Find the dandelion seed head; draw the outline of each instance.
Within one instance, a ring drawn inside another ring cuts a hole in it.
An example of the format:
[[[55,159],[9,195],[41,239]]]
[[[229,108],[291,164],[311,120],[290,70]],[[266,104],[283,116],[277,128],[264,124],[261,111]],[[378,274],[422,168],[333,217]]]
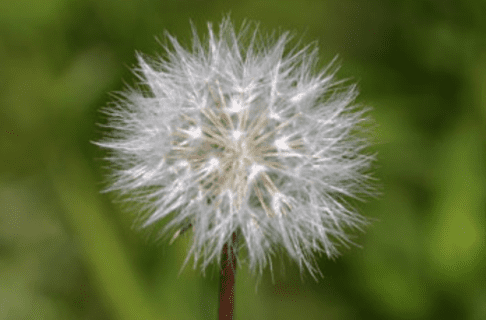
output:
[[[314,256],[324,252],[330,259],[338,255],[338,246],[352,243],[347,228],[359,228],[368,221],[356,212],[346,199],[373,194],[368,172],[374,157],[365,153],[368,143],[356,134],[367,117],[353,102],[357,92],[354,86],[345,87],[325,71],[310,77],[318,53],[309,47],[284,54],[290,36],[285,32],[275,42],[270,38],[260,44],[245,23],[238,34],[228,18],[224,18],[217,34],[209,23],[209,42],[204,46],[193,28],[194,42],[192,53],[185,49],[171,36],[172,49],[166,47],[168,57],[152,59],[139,55],[139,77],[150,92],[133,90],[115,105],[106,108],[114,135],[95,143],[107,149],[114,168],[107,191],[118,191],[124,194],[139,193],[135,201],[142,201],[148,216],[142,226],[149,226],[170,216],[163,232],[173,234],[172,241],[188,229],[188,222],[193,228],[193,242],[184,265],[193,256],[195,265],[202,260],[202,271],[213,261],[218,261],[223,246],[235,231],[240,234],[239,246],[246,248],[247,256],[242,260],[248,262],[250,269],[260,274],[267,265],[271,267],[273,251],[282,249],[303,269],[307,269],[313,277],[319,272]],[[249,35],[250,43],[245,47],[242,40]]]

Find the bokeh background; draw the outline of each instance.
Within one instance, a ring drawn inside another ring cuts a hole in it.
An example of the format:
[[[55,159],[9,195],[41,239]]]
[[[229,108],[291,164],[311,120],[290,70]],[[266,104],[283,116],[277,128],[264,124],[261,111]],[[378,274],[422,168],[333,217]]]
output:
[[[383,195],[360,206],[362,214],[378,220],[355,240],[363,248],[351,248],[335,261],[319,259],[324,278],[317,284],[308,276],[301,280],[295,263],[276,264],[274,284],[267,269],[256,293],[254,276],[244,266],[238,270],[236,289],[236,317],[244,319],[486,319],[486,190],[486,4],[483,0],[461,1],[427,0],[233,1],[171,0],[163,1],[51,0],[1,0],[0,4],[0,319],[215,319],[218,305],[218,277],[216,271],[203,277],[190,265],[177,277],[191,238],[183,237],[172,245],[156,243],[131,229],[133,217],[112,200],[112,195],[99,193],[103,185],[102,151],[89,142],[102,136],[100,108],[113,99],[109,94],[137,81],[130,69],[135,66],[135,50],[154,55],[162,50],[155,37],[162,40],[166,29],[184,44],[190,45],[190,18],[203,36],[208,20],[217,25],[228,11],[238,27],[244,18],[259,21],[261,30],[268,31],[279,28],[303,35],[304,43],[317,40],[320,48],[320,67],[324,67],[337,53],[342,66],[337,77],[353,79],[360,87],[359,103],[373,107],[372,114],[379,126],[373,133],[378,158],[376,175],[381,181]]]

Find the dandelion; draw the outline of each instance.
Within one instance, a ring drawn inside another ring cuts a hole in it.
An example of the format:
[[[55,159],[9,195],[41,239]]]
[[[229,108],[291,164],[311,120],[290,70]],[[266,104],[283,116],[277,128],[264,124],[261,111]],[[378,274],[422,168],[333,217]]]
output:
[[[167,35],[174,49],[166,47],[167,57],[152,59],[138,54],[140,87],[130,89],[115,103],[103,110],[110,117],[107,127],[113,129],[104,141],[94,142],[109,150],[112,165],[111,184],[105,191],[115,191],[143,205],[142,227],[147,227],[167,217],[162,234],[172,236],[171,242],[188,230],[194,231],[192,245],[183,266],[193,257],[195,269],[200,261],[203,272],[213,261],[219,263],[232,291],[236,259],[239,249],[244,249],[250,270],[260,275],[268,264],[272,270],[271,256],[280,249],[297,263],[301,271],[307,269],[317,281],[316,274],[322,275],[316,265],[315,255],[324,253],[330,258],[338,256],[338,246],[352,243],[347,229],[361,229],[368,221],[354,210],[349,200],[372,194],[368,172],[374,156],[364,153],[369,144],[359,133],[363,130],[367,111],[355,105],[356,88],[335,80],[332,63],[318,74],[312,74],[317,58],[317,47],[310,46],[285,52],[290,37],[287,31],[273,41],[271,37],[262,39],[256,28],[246,24],[236,33],[228,17],[223,19],[217,35],[208,23],[209,37],[206,44],[201,43],[194,28],[192,52],[184,49],[173,36]]]

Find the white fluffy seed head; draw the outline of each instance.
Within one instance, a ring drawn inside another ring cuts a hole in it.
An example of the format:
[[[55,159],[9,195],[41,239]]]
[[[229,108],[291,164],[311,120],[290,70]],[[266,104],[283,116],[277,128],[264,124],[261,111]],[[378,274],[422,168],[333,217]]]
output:
[[[282,249],[303,269],[307,268],[313,277],[320,272],[316,266],[314,256],[323,252],[330,258],[337,256],[339,244],[351,243],[347,228],[359,228],[368,221],[353,210],[348,200],[373,193],[367,172],[374,157],[363,152],[368,143],[358,135],[366,113],[352,104],[357,93],[354,86],[343,87],[327,69],[313,76],[312,69],[317,57],[317,50],[307,47],[284,54],[284,49],[289,39],[288,33],[284,33],[274,42],[268,39],[261,43],[256,42],[256,27],[251,33],[247,24],[237,34],[228,18],[224,18],[216,35],[210,23],[208,44],[201,44],[194,29],[194,43],[192,53],[182,48],[174,37],[169,36],[173,49],[166,48],[169,57],[153,59],[138,56],[140,67],[138,71],[143,84],[148,90],[132,90],[115,104],[106,108],[112,135],[103,141],[95,143],[109,150],[113,169],[109,191],[115,190],[144,205],[144,227],[170,216],[162,234],[172,233],[174,239],[192,226],[194,239],[185,263],[194,256],[194,267],[202,260],[202,271],[213,261],[219,262],[221,250],[235,231],[240,235],[239,246],[245,248],[249,268],[261,275],[275,250]],[[249,34],[251,39],[246,47],[241,40]]]

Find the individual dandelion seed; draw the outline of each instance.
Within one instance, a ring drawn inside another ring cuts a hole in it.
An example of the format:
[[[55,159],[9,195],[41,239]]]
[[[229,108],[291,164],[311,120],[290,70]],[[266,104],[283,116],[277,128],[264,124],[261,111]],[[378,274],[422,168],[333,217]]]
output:
[[[255,28],[245,22],[239,32],[235,31],[228,16],[220,23],[219,34],[208,23],[209,37],[204,45],[199,39],[195,30],[192,51],[184,49],[173,36],[167,35],[174,49],[166,48],[167,56],[150,59],[138,53],[138,72],[143,89],[131,89],[116,103],[103,110],[109,117],[108,127],[113,129],[105,140],[95,143],[109,150],[112,166],[111,185],[105,191],[117,191],[131,200],[141,202],[148,215],[142,223],[145,227],[170,216],[162,233],[172,233],[172,241],[188,230],[194,231],[192,245],[183,266],[193,257],[195,269],[199,260],[203,271],[213,262],[221,263],[221,253],[244,248],[250,269],[260,275],[266,266],[271,264],[271,254],[281,249],[298,264],[301,270],[307,269],[315,279],[319,273],[314,256],[324,252],[330,259],[338,255],[338,245],[351,243],[349,228],[361,229],[368,221],[354,210],[349,200],[373,194],[369,172],[374,156],[365,152],[370,143],[360,134],[368,120],[367,110],[353,104],[358,90],[334,79],[336,68],[332,69],[333,63],[316,75],[313,71],[318,55],[316,46],[285,49],[290,37],[287,31],[273,41],[272,37],[262,38]]]

